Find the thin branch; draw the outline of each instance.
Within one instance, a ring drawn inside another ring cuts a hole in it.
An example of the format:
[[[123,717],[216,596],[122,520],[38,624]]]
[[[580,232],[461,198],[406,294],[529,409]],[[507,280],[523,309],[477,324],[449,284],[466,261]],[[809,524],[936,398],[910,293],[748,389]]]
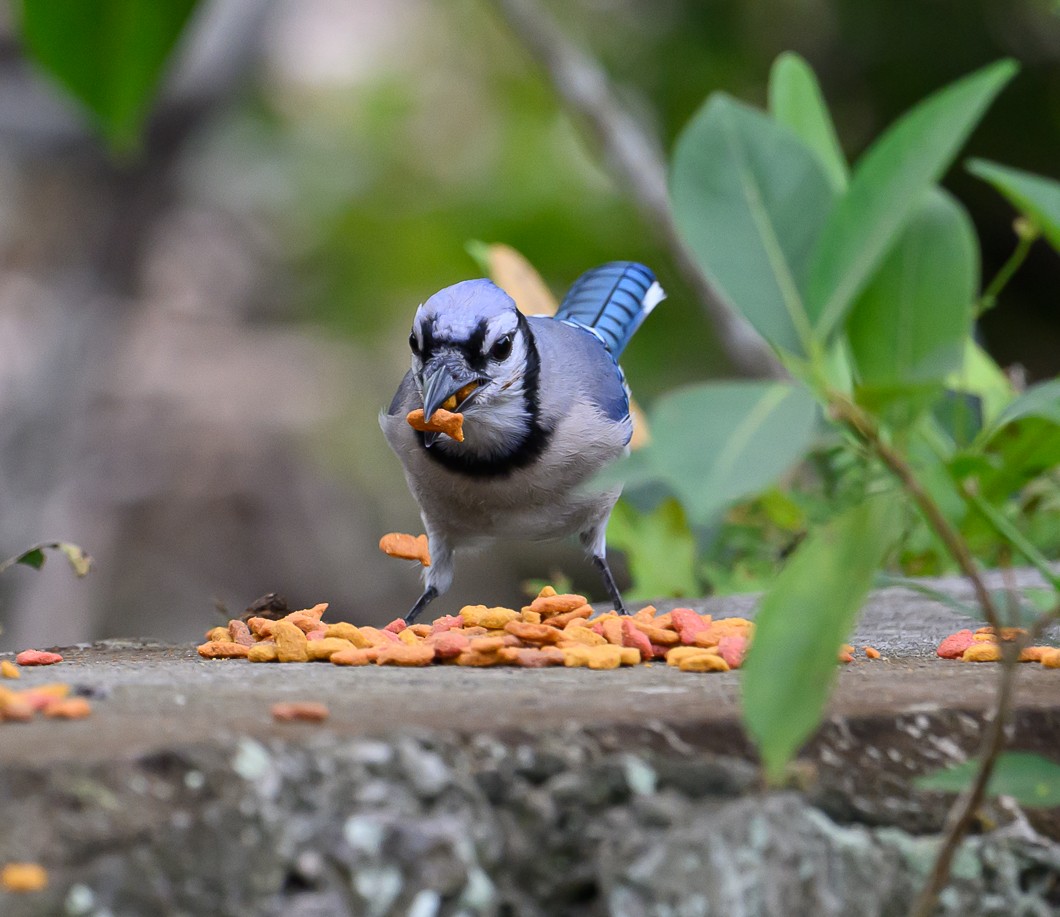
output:
[[[1011,715],[1015,682],[1020,656],[1024,648],[1034,643],[1048,625],[1060,617],[1060,604],[1038,617],[1028,629],[1026,634],[1017,634],[1012,641],[1002,641],[1000,632],[995,633],[1003,652],[999,683],[992,710],[977,754],[980,763],[972,783],[959,794],[948,811],[943,828],[943,838],[928,878],[909,912],[910,917],[931,917],[936,908],[938,896],[948,881],[953,859],[978,810],[983,802],[989,782],[1006,741],[1006,726]]]
[[[998,758],[1006,744],[1006,726],[1011,714],[1016,672],[1020,654],[1054,618],[1056,609],[1038,617],[1026,634],[1016,633],[1013,640],[1003,640],[1000,615],[964,539],[945,517],[936,503],[923,487],[912,468],[902,455],[883,440],[873,418],[843,396],[830,393],[829,404],[833,416],[858,436],[900,482],[971,584],[984,615],[993,629],[1002,653],[1002,665],[998,687],[977,756],[980,762],[972,783],[959,794],[948,811],[943,828],[941,844],[926,882],[910,910],[910,917],[932,917],[939,894],[948,882],[953,859],[983,800]]]
[[[850,400],[838,394],[830,394],[829,405],[834,417],[854,432],[884,464],[899,481],[912,498],[930,526],[941,540],[971,585],[988,623],[1000,633],[1001,617],[980,573],[970,550],[961,535],[950,523],[934,500],[923,487],[912,468],[901,454],[884,442],[873,419]]]
[[[1017,244],[1012,254],[1002,266],[982,294],[977,304],[976,311],[977,317],[994,307],[1001,292],[1025,260],[1033,244],[1040,235],[1040,229],[1021,216],[1013,223],[1017,238]]]
[[[928,877],[909,913],[909,917],[930,917],[934,914],[939,894],[948,882],[953,859],[978,810],[982,804],[997,760],[1005,745],[1005,728],[1010,715],[1019,650],[1014,644],[1003,656],[1003,663],[993,707],[978,752],[980,763],[972,783],[957,796],[947,813],[943,828],[941,846],[937,852]]]
[[[702,303],[726,355],[735,369],[748,376],[780,378],[787,375],[771,349],[746,321],[724,302],[677,233],[669,205],[665,160],[658,141],[623,106],[605,71],[597,61],[570,41],[547,12],[534,0],[492,0],[494,6],[516,37],[546,73],[562,103],[591,136],[608,169],[668,247],[678,269]]]

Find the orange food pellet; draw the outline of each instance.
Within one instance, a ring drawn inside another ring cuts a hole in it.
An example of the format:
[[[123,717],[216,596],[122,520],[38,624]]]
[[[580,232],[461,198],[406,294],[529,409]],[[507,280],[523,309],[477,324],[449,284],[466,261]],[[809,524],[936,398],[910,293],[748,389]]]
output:
[[[700,656],[718,656],[720,659],[720,652],[717,647],[708,648],[693,646],[679,646],[671,649],[667,652],[665,657],[668,665],[674,667],[679,667],[681,663],[685,660]]]
[[[968,629],[964,629],[947,636],[941,641],[936,652],[939,657],[953,659],[961,658],[965,651],[975,642],[973,632]]]
[[[244,658],[248,656],[250,647],[229,641],[211,641],[197,647],[198,654],[204,658],[211,659]]]
[[[564,628],[574,621],[582,620],[583,621],[591,617],[593,610],[590,605],[585,604],[567,612],[550,616],[545,623],[558,628]]]
[[[272,705],[271,712],[273,719],[284,722],[295,721],[318,722],[326,720],[329,715],[329,709],[324,703],[307,701],[300,702],[279,702]]]
[[[434,647],[428,644],[421,644],[413,646],[402,643],[398,643],[380,648],[375,661],[377,665],[408,666],[414,667],[430,665],[434,658]]]
[[[724,672],[730,670],[730,666],[720,655],[701,653],[680,659],[677,667],[680,671],[693,672],[719,671]]]
[[[22,697],[14,695],[0,701],[0,721],[21,722],[29,722],[34,718],[36,710],[34,706]]]
[[[871,659],[877,659],[881,658],[881,654],[879,650],[871,646],[863,646],[863,651],[866,656]]]
[[[520,618],[520,614],[513,609],[502,607],[489,607],[482,605],[466,606],[460,610],[460,615],[464,622],[465,627],[478,626],[490,629],[504,629],[507,624]]]
[[[85,697],[73,697],[55,701],[44,708],[44,715],[49,718],[70,719],[81,719],[89,716],[92,712],[90,702]]]
[[[21,673],[17,666],[9,660],[0,660],[0,677],[11,679],[17,679],[21,678]]]
[[[463,420],[463,414],[438,408],[429,419],[425,419],[423,409],[416,409],[408,413],[406,419],[410,426],[422,432],[440,432],[449,436],[457,442],[463,442],[464,436],[462,428]]]
[[[961,658],[965,662],[996,662],[1002,660],[1000,648],[996,643],[974,643],[966,649]]]
[[[718,643],[718,653],[731,669],[741,668],[748,646],[748,638],[739,634],[732,634],[721,637]]]
[[[335,637],[312,640],[307,640],[307,653],[309,661],[328,661],[334,653],[350,649],[352,646],[349,641]]]
[[[259,642],[248,649],[248,658],[250,662],[258,663],[263,662],[274,662],[278,661],[278,649],[275,643],[263,642]]]
[[[425,567],[430,565],[429,540],[425,534],[414,536],[409,533],[386,533],[381,537],[379,543],[380,550],[389,556],[404,559],[418,560]]]
[[[7,863],[0,871],[0,887],[7,891],[15,893],[29,893],[42,890],[48,885],[48,874],[44,867],[36,863]]]
[[[505,630],[526,643],[535,644],[554,644],[561,638],[562,632],[556,628],[545,624],[537,623],[531,623],[521,620],[512,620],[505,625]]]
[[[369,648],[354,648],[342,651],[332,654],[329,661],[334,665],[347,666],[361,666],[373,663],[378,655],[379,649],[375,647]]]
[[[574,594],[553,594],[551,595],[540,595],[530,604],[529,609],[542,615],[546,619],[553,615],[567,613],[581,608],[587,604],[585,596]]]
[[[309,661],[308,650],[308,641],[306,635],[296,624],[286,620],[277,621],[271,631],[275,639],[278,651],[278,660],[283,663]]]
[[[25,666],[52,665],[63,661],[63,656],[57,653],[37,650],[33,649],[28,649],[21,652],[16,655],[16,661],[19,666]]]
[[[460,653],[455,659],[456,665],[463,667],[489,667],[501,664],[504,660],[500,656],[498,652],[485,653],[469,650]]]

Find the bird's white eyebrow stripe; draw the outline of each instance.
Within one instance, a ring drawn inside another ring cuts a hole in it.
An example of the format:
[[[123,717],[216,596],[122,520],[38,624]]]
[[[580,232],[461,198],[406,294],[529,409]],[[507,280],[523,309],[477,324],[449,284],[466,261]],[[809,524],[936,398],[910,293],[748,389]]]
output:
[[[506,323],[507,316],[496,316],[490,324],[483,342],[483,353],[488,352],[497,341],[502,337],[509,334],[514,336],[518,328],[518,323],[508,327]]]

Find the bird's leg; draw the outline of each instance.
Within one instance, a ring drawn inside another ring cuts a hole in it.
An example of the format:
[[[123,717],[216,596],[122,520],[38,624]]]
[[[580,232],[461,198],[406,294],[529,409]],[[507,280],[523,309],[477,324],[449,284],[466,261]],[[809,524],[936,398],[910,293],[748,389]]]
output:
[[[628,614],[623,602],[621,594],[616,584],[606,559],[605,555],[599,555],[593,554],[592,561],[599,573],[609,594],[615,610],[624,615]]]
[[[451,584],[453,576],[453,551],[448,539],[436,531],[425,516],[421,516],[427,531],[431,564],[423,569],[424,583],[425,589],[403,620],[408,624],[412,624],[432,600],[447,592]]]
[[[420,596],[407,614],[404,619],[406,624],[412,624],[432,600],[438,596],[438,591],[432,586],[428,586]]]
[[[591,528],[582,532],[579,537],[591,558],[601,577],[615,610],[624,615],[628,614],[606,558],[606,531],[610,508],[608,513]]]

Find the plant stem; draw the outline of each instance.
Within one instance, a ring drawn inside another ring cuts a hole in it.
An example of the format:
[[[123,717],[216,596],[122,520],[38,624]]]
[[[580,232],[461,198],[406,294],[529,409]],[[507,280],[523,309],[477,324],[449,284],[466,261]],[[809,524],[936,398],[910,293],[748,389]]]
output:
[[[947,883],[953,858],[978,809],[982,803],[997,760],[1005,745],[1005,727],[1010,716],[1019,657],[1023,649],[1035,642],[1045,628],[1060,615],[1060,604],[1035,619],[1025,635],[1019,635],[1012,641],[998,641],[1003,650],[1002,667],[994,703],[978,753],[980,764],[972,783],[957,796],[947,813],[941,846],[937,854],[927,881],[917,897],[909,913],[909,917],[931,917],[936,907],[938,895]]]
[[[940,891],[948,882],[953,859],[983,800],[998,757],[1005,745],[1005,726],[1010,715],[1016,670],[1020,652],[1030,636],[1012,641],[1002,641],[1000,616],[964,539],[945,517],[937,504],[922,486],[913,469],[903,456],[883,440],[874,419],[851,401],[841,395],[830,393],[828,399],[833,416],[856,434],[885,465],[904,487],[972,585],[984,615],[994,631],[1002,650],[1002,668],[998,688],[979,751],[980,763],[973,781],[954,801],[946,816],[941,844],[926,882],[916,899],[910,912],[910,917],[932,917]],[[1044,626],[1049,616],[1042,616],[1033,630],[1036,634]]]
[[[1015,224],[1018,241],[1014,251],[998,271],[979,299],[976,310],[976,317],[980,316],[995,306],[998,296],[1025,260],[1031,247],[1040,234],[1040,230],[1026,220],[1018,219]]]
[[[883,440],[874,419],[846,397],[836,393],[830,393],[828,399],[832,415],[855,433],[899,481],[912,498],[928,523],[941,540],[971,585],[988,623],[998,631],[1001,626],[1001,618],[981,576],[970,550],[958,531],[948,521],[937,504],[923,487],[912,468],[902,455]]]
[[[941,845],[937,853],[928,878],[914,902],[908,917],[931,917],[935,910],[939,894],[948,882],[953,859],[983,800],[998,757],[1005,746],[1005,726],[1010,714],[1019,649],[1014,647],[1005,654],[994,703],[978,753],[980,763],[972,783],[957,796],[947,813],[943,828]]]

